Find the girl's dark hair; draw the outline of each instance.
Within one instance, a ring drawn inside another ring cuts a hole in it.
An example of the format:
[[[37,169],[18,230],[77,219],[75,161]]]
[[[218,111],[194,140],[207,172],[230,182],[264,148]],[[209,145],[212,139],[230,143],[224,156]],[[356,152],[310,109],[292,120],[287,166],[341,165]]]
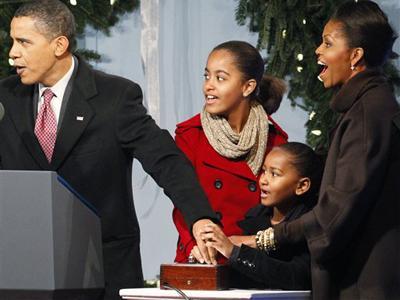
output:
[[[284,81],[275,77],[264,75],[264,62],[258,50],[247,42],[241,41],[227,41],[215,47],[212,51],[221,50],[225,50],[230,52],[234,57],[237,67],[242,74],[244,80],[254,79],[257,83],[257,87],[254,92],[250,96],[251,98],[259,102],[267,113],[269,115],[275,112],[279,107],[286,89]]]
[[[393,29],[390,25],[386,15],[375,2],[371,1],[350,1],[343,4],[338,8],[331,18],[331,20],[339,22],[343,24],[343,30],[350,48],[361,47],[364,51],[364,60],[367,67],[378,67],[383,65],[387,59],[396,55],[392,50],[393,44],[397,37]]]
[[[314,206],[318,199],[318,194],[321,182],[323,170],[323,164],[322,160],[316,153],[313,149],[305,144],[297,142],[290,142],[277,146],[276,148],[280,149],[287,153],[291,156],[291,163],[296,169],[302,177],[306,177],[310,178],[311,184],[310,189],[302,196],[305,200],[305,204],[310,207]]]

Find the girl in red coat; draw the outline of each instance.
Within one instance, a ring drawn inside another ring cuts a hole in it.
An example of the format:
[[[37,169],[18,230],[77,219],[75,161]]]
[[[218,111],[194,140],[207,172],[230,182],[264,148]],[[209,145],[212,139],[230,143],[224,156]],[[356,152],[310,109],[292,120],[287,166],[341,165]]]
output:
[[[186,121],[177,125],[176,134],[176,142],[178,146],[186,155],[194,166],[200,182],[207,195],[211,205],[219,216],[224,232],[227,236],[244,234],[236,222],[244,218],[246,212],[260,202],[260,191],[257,183],[266,153],[274,146],[287,142],[287,134],[268,116],[278,109],[285,89],[284,85],[281,80],[264,75],[264,62],[257,49],[245,42],[239,41],[230,41],[216,46],[210,54],[205,68],[203,89],[205,100],[205,106],[201,113]],[[188,228],[180,211],[175,208],[173,212],[173,219],[179,234],[175,262],[186,263],[190,255],[200,262],[204,261]],[[222,256],[217,259],[220,263],[224,261]]]

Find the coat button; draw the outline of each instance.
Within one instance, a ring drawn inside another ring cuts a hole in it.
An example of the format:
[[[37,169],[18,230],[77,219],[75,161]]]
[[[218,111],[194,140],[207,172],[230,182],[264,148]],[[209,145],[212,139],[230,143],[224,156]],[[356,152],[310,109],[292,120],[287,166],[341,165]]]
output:
[[[222,217],[222,213],[218,211],[216,211],[216,216],[217,214],[218,220],[220,220],[221,222],[223,215]]]
[[[220,179],[216,179],[214,183],[215,188],[217,189],[221,189],[223,185],[222,181]]]
[[[179,243],[179,250],[182,251],[183,251],[184,247],[182,243]]]
[[[251,192],[255,192],[257,189],[257,184],[255,182],[251,182],[248,184],[248,188]]]

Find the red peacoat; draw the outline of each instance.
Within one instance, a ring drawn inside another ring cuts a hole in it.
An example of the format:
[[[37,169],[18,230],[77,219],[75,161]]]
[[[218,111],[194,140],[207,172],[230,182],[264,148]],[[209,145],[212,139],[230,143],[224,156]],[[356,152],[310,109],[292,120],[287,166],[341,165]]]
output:
[[[242,220],[248,210],[258,204],[260,200],[260,191],[258,185],[258,176],[255,176],[244,160],[234,160],[223,157],[214,150],[208,141],[203,131],[199,114],[190,119],[177,125],[175,141],[177,145],[186,155],[192,163],[194,167],[200,183],[204,190],[212,207],[219,217],[223,226],[223,231],[227,236],[244,234],[237,224],[237,221]],[[186,263],[191,250],[196,243],[187,227],[181,212],[174,207],[173,214],[173,220],[179,234],[175,262]],[[269,129],[267,147],[267,153],[273,147],[287,142],[288,135],[269,117]],[[221,257],[220,262],[225,261]]]

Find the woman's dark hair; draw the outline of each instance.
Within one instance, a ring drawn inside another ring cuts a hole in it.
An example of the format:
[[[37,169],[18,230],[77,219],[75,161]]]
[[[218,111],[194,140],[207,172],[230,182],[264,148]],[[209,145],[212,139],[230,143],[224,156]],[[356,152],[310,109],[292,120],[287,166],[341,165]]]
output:
[[[282,150],[290,155],[291,159],[291,163],[302,177],[306,177],[310,178],[311,184],[310,189],[302,196],[305,200],[304,202],[307,206],[311,207],[315,205],[318,199],[318,194],[321,182],[323,170],[323,164],[322,160],[316,153],[313,149],[305,144],[297,142],[288,142],[288,143],[280,145],[275,148]]]
[[[364,60],[367,67],[378,67],[384,64],[388,58],[394,56],[392,49],[393,44],[397,37],[393,29],[390,25],[386,15],[375,2],[371,1],[350,1],[343,4],[338,8],[331,18],[331,20],[339,22],[343,24],[343,30],[350,48],[362,47],[364,51]]]
[[[286,89],[284,81],[275,77],[264,75],[264,62],[258,50],[247,42],[241,41],[227,41],[215,47],[212,51],[223,50],[229,51],[233,55],[238,69],[242,73],[244,81],[254,79],[257,83],[257,87],[254,92],[250,96],[250,98],[256,100],[261,104],[268,115],[274,113],[279,107]]]

